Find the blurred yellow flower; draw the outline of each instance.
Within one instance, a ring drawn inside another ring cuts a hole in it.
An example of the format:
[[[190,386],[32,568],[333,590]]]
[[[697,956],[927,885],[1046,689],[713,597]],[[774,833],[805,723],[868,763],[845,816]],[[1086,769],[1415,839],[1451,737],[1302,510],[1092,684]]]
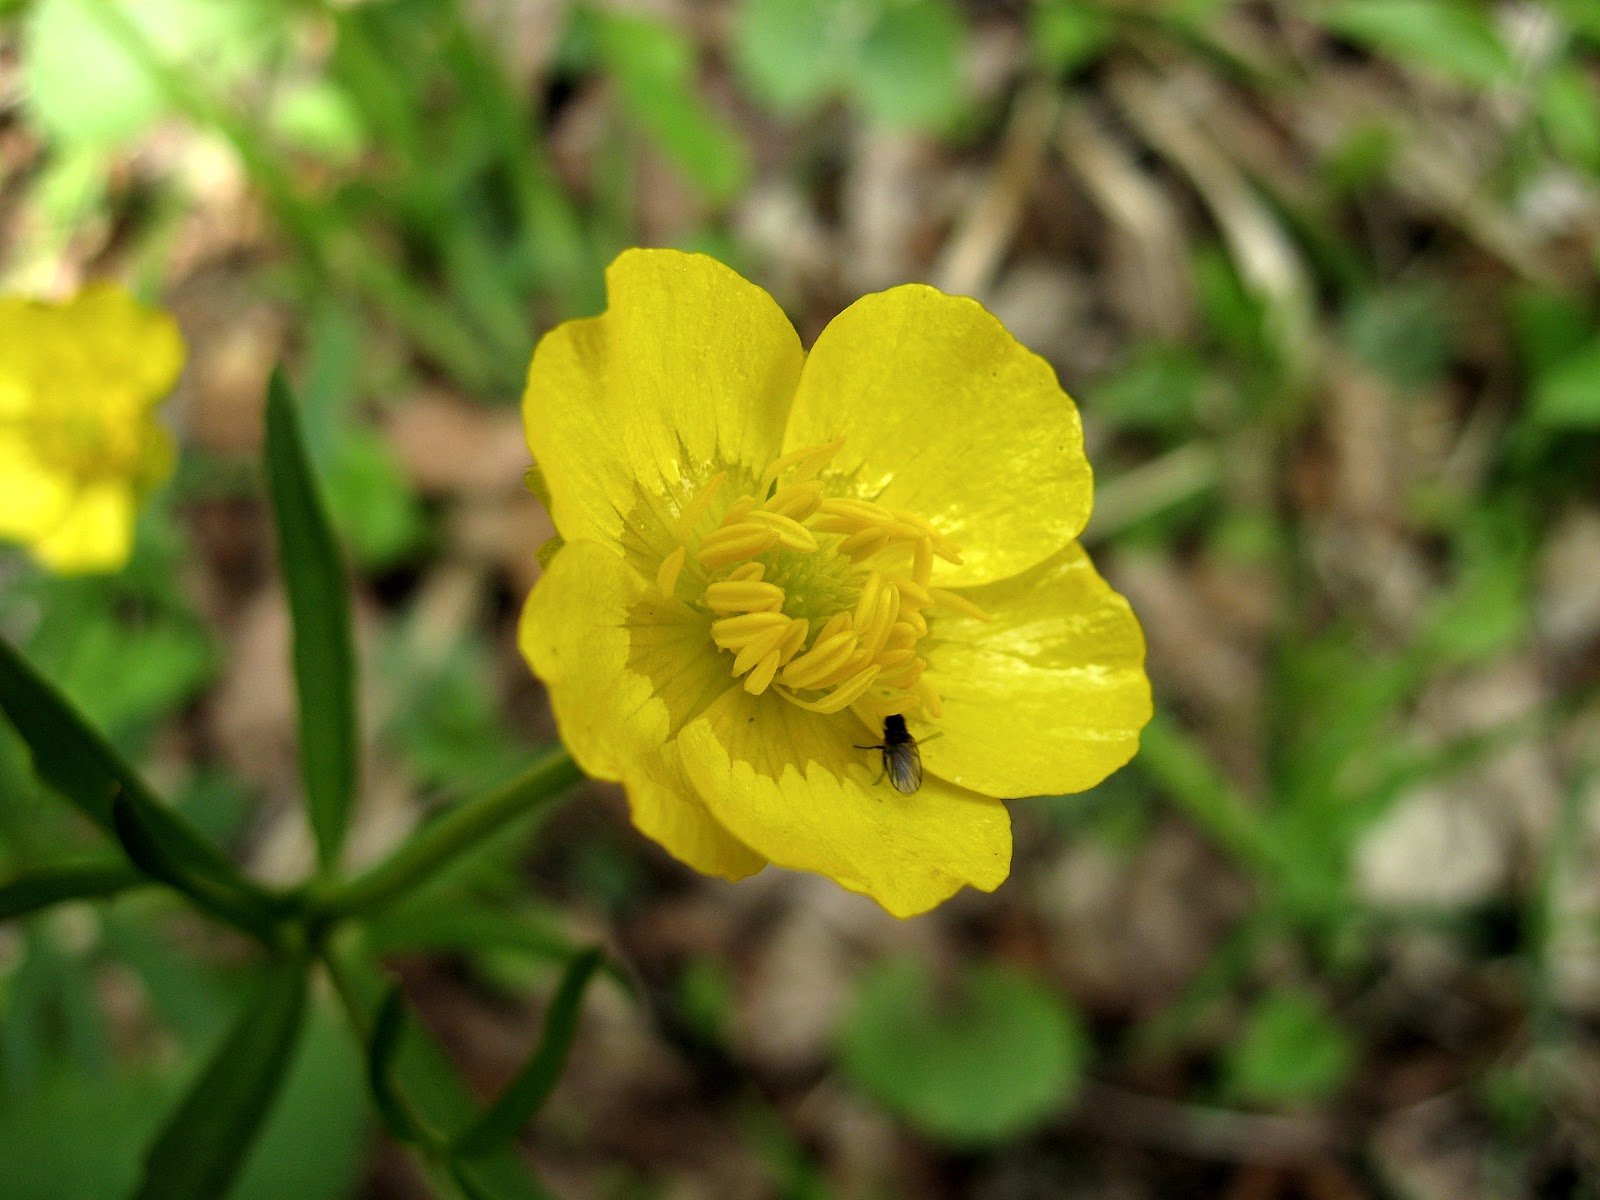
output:
[[[148,490],[171,474],[174,455],[170,435],[156,422],[154,409],[176,383],[185,351],[175,323],[165,313],[144,308],[119,287],[104,283],[88,286],[68,302],[52,303],[19,297],[0,297],[0,538],[23,542],[44,565],[63,573],[116,570],[129,558],[138,501]]]
[[[732,880],[772,864],[822,873],[904,917],[930,909],[965,885],[992,891],[1009,874],[1012,832],[1002,797],[1078,792],[1131,759],[1151,710],[1142,633],[1126,602],[1105,584],[1075,540],[1089,516],[1092,485],[1076,410],[1045,361],[1022,347],[979,303],[913,284],[862,298],[829,323],[808,356],[773,298],[711,258],[669,251],[632,250],[609,268],[607,312],[557,327],[535,349],[524,404],[525,429],[563,542],[526,604],[519,640],[547,687],[564,741],[587,773],[625,784],[634,824],[691,867]],[[919,789],[901,793],[879,764],[885,718],[899,713],[920,743],[926,774]]]

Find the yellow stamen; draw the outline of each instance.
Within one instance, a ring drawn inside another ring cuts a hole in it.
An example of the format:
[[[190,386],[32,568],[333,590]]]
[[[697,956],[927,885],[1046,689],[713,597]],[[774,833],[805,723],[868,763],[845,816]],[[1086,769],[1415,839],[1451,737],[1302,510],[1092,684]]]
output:
[[[679,544],[663,561],[657,573],[656,582],[659,590],[665,596],[672,599],[675,595],[677,583],[686,558],[687,547]]]
[[[775,651],[766,656],[744,679],[744,689],[752,695],[760,695],[771,685],[779,665],[779,654]]]
[[[832,458],[845,443],[845,439],[841,437],[830,442],[791,452],[774,460],[763,473],[757,487],[757,494],[763,497],[777,479],[787,470],[794,467],[795,482],[807,480]]]
[[[779,536],[776,531],[762,525],[738,524],[720,530],[706,538],[701,545],[696,557],[706,568],[714,570],[775,548],[779,543]]]
[[[774,611],[781,609],[785,598],[784,590],[772,584],[756,581],[727,580],[708,584],[705,594],[707,604],[714,612],[723,613]]]
[[[727,471],[719,471],[707,480],[682,511],[676,523],[676,533],[679,540],[684,541],[690,537],[710,508],[727,477]]]
[[[793,660],[784,670],[784,682],[791,687],[810,688],[817,686],[853,655],[858,643],[853,631],[845,630],[825,639],[819,639],[811,650]]]
[[[879,673],[879,668],[872,664],[819,700],[809,701],[793,695],[787,697],[800,706],[820,714],[828,714],[840,711],[851,704],[867,691]]]
[[[714,642],[722,648],[736,651],[744,646],[749,639],[773,628],[785,627],[789,619],[781,613],[767,612],[757,612],[722,618],[712,623],[711,631]]]
[[[930,595],[940,606],[949,608],[979,621],[990,622],[993,618],[973,602],[960,594],[944,589],[935,588],[930,590]]]
[[[781,514],[757,509],[749,514],[742,528],[754,525],[764,526],[774,531],[778,536],[779,544],[793,550],[812,552],[818,550],[818,545],[811,532],[794,519]]]

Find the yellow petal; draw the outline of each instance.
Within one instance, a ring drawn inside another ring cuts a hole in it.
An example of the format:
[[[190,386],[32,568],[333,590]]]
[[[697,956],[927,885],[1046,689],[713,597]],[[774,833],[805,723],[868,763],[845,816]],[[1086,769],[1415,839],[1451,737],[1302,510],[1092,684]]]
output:
[[[854,748],[871,737],[853,716],[811,714],[775,696],[752,697],[740,689],[727,692],[699,718],[684,727],[678,738],[684,768],[711,814],[741,842],[779,866],[822,873],[849,889],[869,895],[895,916],[910,916],[930,909],[966,885],[993,891],[1009,873],[1011,842],[1009,817],[1002,803],[941,781],[929,780],[915,794],[903,795],[881,780],[878,753]]]
[[[519,631],[520,646],[533,671],[546,684],[563,741],[589,775],[621,782],[633,763],[655,751],[727,689],[738,685],[729,671],[731,660],[712,647],[709,616],[661,595],[653,583],[636,574],[615,551],[592,541],[567,542],[550,562],[525,605]]]
[[[681,862],[703,873],[735,881],[753,874],[766,866],[766,860],[736,839],[710,815],[682,770],[677,744],[671,743],[642,758],[628,770],[625,784],[633,824]]]
[[[845,437],[843,448],[822,474],[834,496],[842,492],[927,518],[961,549],[962,565],[938,561],[932,581],[942,586],[979,584],[1015,574],[1052,555],[1080,533],[1089,516],[1092,482],[1076,409],[1047,362],[1022,346],[975,300],[945,295],[926,285],[906,285],[860,299],[829,323],[807,358],[784,441],[785,450]]]
[[[911,728],[918,737],[937,729],[943,736],[923,742],[922,755],[926,771],[985,794],[1005,797],[1071,793],[1092,787],[1135,755],[1140,731],[1151,716],[1151,690],[1143,668],[1145,649],[1142,632],[1126,601],[1099,576],[1082,547],[1076,544],[1020,576],[960,593],[992,618],[984,622],[962,614],[938,616],[921,648],[929,665],[926,677],[943,700],[943,718],[927,728]]]
[[[698,487],[723,467],[741,468],[751,482],[777,453],[803,357],[798,336],[771,296],[710,257],[667,250],[634,250],[623,253],[607,271],[608,308],[600,317],[565,323],[540,340],[530,367],[523,411],[528,441],[549,488],[554,522],[564,538],[593,540],[632,551],[656,553],[656,564],[671,548],[668,528]]]
[[[0,529],[0,537],[30,542],[42,536],[60,523],[72,500],[74,489],[69,481],[39,462],[18,430],[0,420]]]
[[[105,281],[86,285],[61,311],[61,328],[72,337],[96,373],[139,395],[148,406],[164,399],[178,379],[186,352],[176,324],[167,313],[142,306],[120,286]]]
[[[133,495],[127,484],[117,481],[104,481],[87,485],[75,493],[62,517],[46,532],[31,541],[33,553],[46,566],[62,574],[113,571],[126,564],[132,548],[135,508]]]

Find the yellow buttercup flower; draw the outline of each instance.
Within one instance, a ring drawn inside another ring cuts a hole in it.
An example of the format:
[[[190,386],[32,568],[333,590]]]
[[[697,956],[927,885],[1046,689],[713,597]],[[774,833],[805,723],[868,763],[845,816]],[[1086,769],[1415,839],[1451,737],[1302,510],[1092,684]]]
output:
[[[772,864],[822,873],[904,917],[929,909],[965,885],[992,891],[1009,873],[1012,835],[1003,797],[1074,792],[1092,786],[1131,758],[1151,710],[1141,631],[1126,602],[1105,584],[1075,540],[1089,516],[1092,486],[1076,410],[1045,361],[1024,348],[978,303],[915,284],[864,297],[832,320],[808,355],[773,298],[711,258],[668,251],[626,251],[607,272],[609,307],[601,316],[558,326],[535,349],[524,404],[526,431],[562,542],[528,601],[519,638],[533,670],[546,682],[563,739],[587,773],[624,784],[635,825],[691,867],[732,880]],[[898,714],[919,743],[926,774],[916,791],[900,792],[881,766],[885,719]]]
[[[129,555],[139,498],[172,472],[172,437],[155,421],[154,408],[170,391],[183,365],[184,348],[175,324],[166,314],[139,306],[122,288],[96,283],[62,304],[17,297],[0,297],[0,538],[23,542],[44,565],[63,573],[115,570],[125,563]]]

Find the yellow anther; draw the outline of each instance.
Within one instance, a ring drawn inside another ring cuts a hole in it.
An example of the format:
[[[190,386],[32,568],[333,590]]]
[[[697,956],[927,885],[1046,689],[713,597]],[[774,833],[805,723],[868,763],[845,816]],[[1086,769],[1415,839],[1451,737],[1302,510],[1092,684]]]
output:
[[[889,530],[880,528],[862,530],[847,537],[838,545],[839,552],[859,561],[874,554],[888,545],[891,536]]]
[[[765,568],[761,562],[749,562],[738,567],[730,573],[729,580],[739,582],[753,582],[762,580]]]
[[[818,632],[817,639],[814,645],[819,644],[824,640],[852,627],[852,620],[850,612],[840,611],[829,618]]]
[[[781,613],[769,612],[759,612],[727,617],[714,621],[711,626],[712,640],[722,648],[736,650],[743,647],[749,639],[771,629],[785,627],[789,619]]]
[[[757,494],[763,496],[783,473],[793,468],[796,482],[808,480],[844,446],[845,439],[841,437],[830,442],[790,452],[774,460],[764,471],[757,488]]]
[[[656,581],[658,588],[664,596],[671,598],[675,596],[677,583],[686,558],[687,548],[680,544],[663,560],[657,574]]]
[[[912,648],[921,636],[917,629],[905,620],[899,620],[892,626],[885,644],[885,652]]]
[[[880,591],[876,605],[867,626],[859,630],[863,650],[871,659],[883,648],[900,609],[898,589],[895,584],[886,582]]]
[[[948,608],[979,621],[990,622],[993,618],[973,602],[960,594],[945,589],[934,588],[929,591],[934,601],[942,607]]]
[[[918,637],[926,635],[928,628],[925,617],[917,610],[907,610],[904,615],[906,623],[914,629]]]
[[[821,502],[823,486],[818,480],[782,487],[761,507],[768,511],[780,514],[802,522],[815,514]]]
[[[879,668],[872,664],[820,699],[810,702],[792,694],[789,698],[802,707],[821,714],[828,714],[840,711],[847,707],[865,693],[879,674]]]
[[[895,581],[901,597],[901,605],[903,609],[908,608],[924,609],[932,606],[933,598],[929,590],[909,579],[900,577]]]
[[[785,598],[784,590],[776,585],[757,581],[726,580],[710,584],[705,591],[706,603],[714,612],[723,613],[774,611],[781,609]]]
[[[784,683],[792,687],[809,688],[819,686],[855,653],[858,643],[855,633],[848,629],[824,639],[820,638],[809,651],[793,660],[784,669]]]
[[[770,686],[779,666],[779,654],[774,651],[761,660],[759,664],[745,676],[743,683],[745,690],[752,695],[760,695]]]
[[[879,686],[900,689],[912,687],[920,680],[926,668],[926,664],[922,659],[914,657],[908,661],[894,668],[883,668],[877,682]]]
[[[719,530],[706,538],[701,544],[696,557],[708,570],[728,565],[775,548],[779,543],[779,535],[775,530],[761,525],[739,524]]]
[[[781,662],[789,663],[803,647],[809,631],[809,621],[802,618],[793,618],[778,648]]]
[[[693,533],[710,508],[727,477],[727,471],[720,471],[708,479],[701,487],[680,514],[676,524],[676,532],[679,540],[687,540]]]
[[[851,620],[854,627],[859,630],[865,626],[876,607],[878,595],[883,585],[883,579],[877,570],[870,570],[863,584]]]
[[[792,550],[811,552],[818,550],[818,544],[810,531],[793,519],[781,514],[757,509],[749,513],[742,527],[763,526],[775,532],[781,545]]]
[[[894,668],[903,663],[911,661],[916,658],[916,651],[909,646],[894,648],[885,648],[877,654],[874,660],[886,674],[892,672]]]
[[[875,525],[886,526],[895,522],[897,516],[874,502],[845,497],[833,497],[821,502],[818,511],[825,516],[850,519],[856,522],[857,529],[863,525]]]
[[[786,625],[778,625],[769,630],[754,635],[737,653],[731,672],[736,676],[744,675],[768,655],[777,651],[787,632]]]
[[[932,549],[927,539],[922,539],[916,545],[914,554],[913,579],[919,586],[926,588],[931,578],[932,566]]]
[[[942,702],[936,690],[925,676],[918,680],[915,689],[916,694],[920,701],[927,716],[932,719],[939,719],[942,715]]]

